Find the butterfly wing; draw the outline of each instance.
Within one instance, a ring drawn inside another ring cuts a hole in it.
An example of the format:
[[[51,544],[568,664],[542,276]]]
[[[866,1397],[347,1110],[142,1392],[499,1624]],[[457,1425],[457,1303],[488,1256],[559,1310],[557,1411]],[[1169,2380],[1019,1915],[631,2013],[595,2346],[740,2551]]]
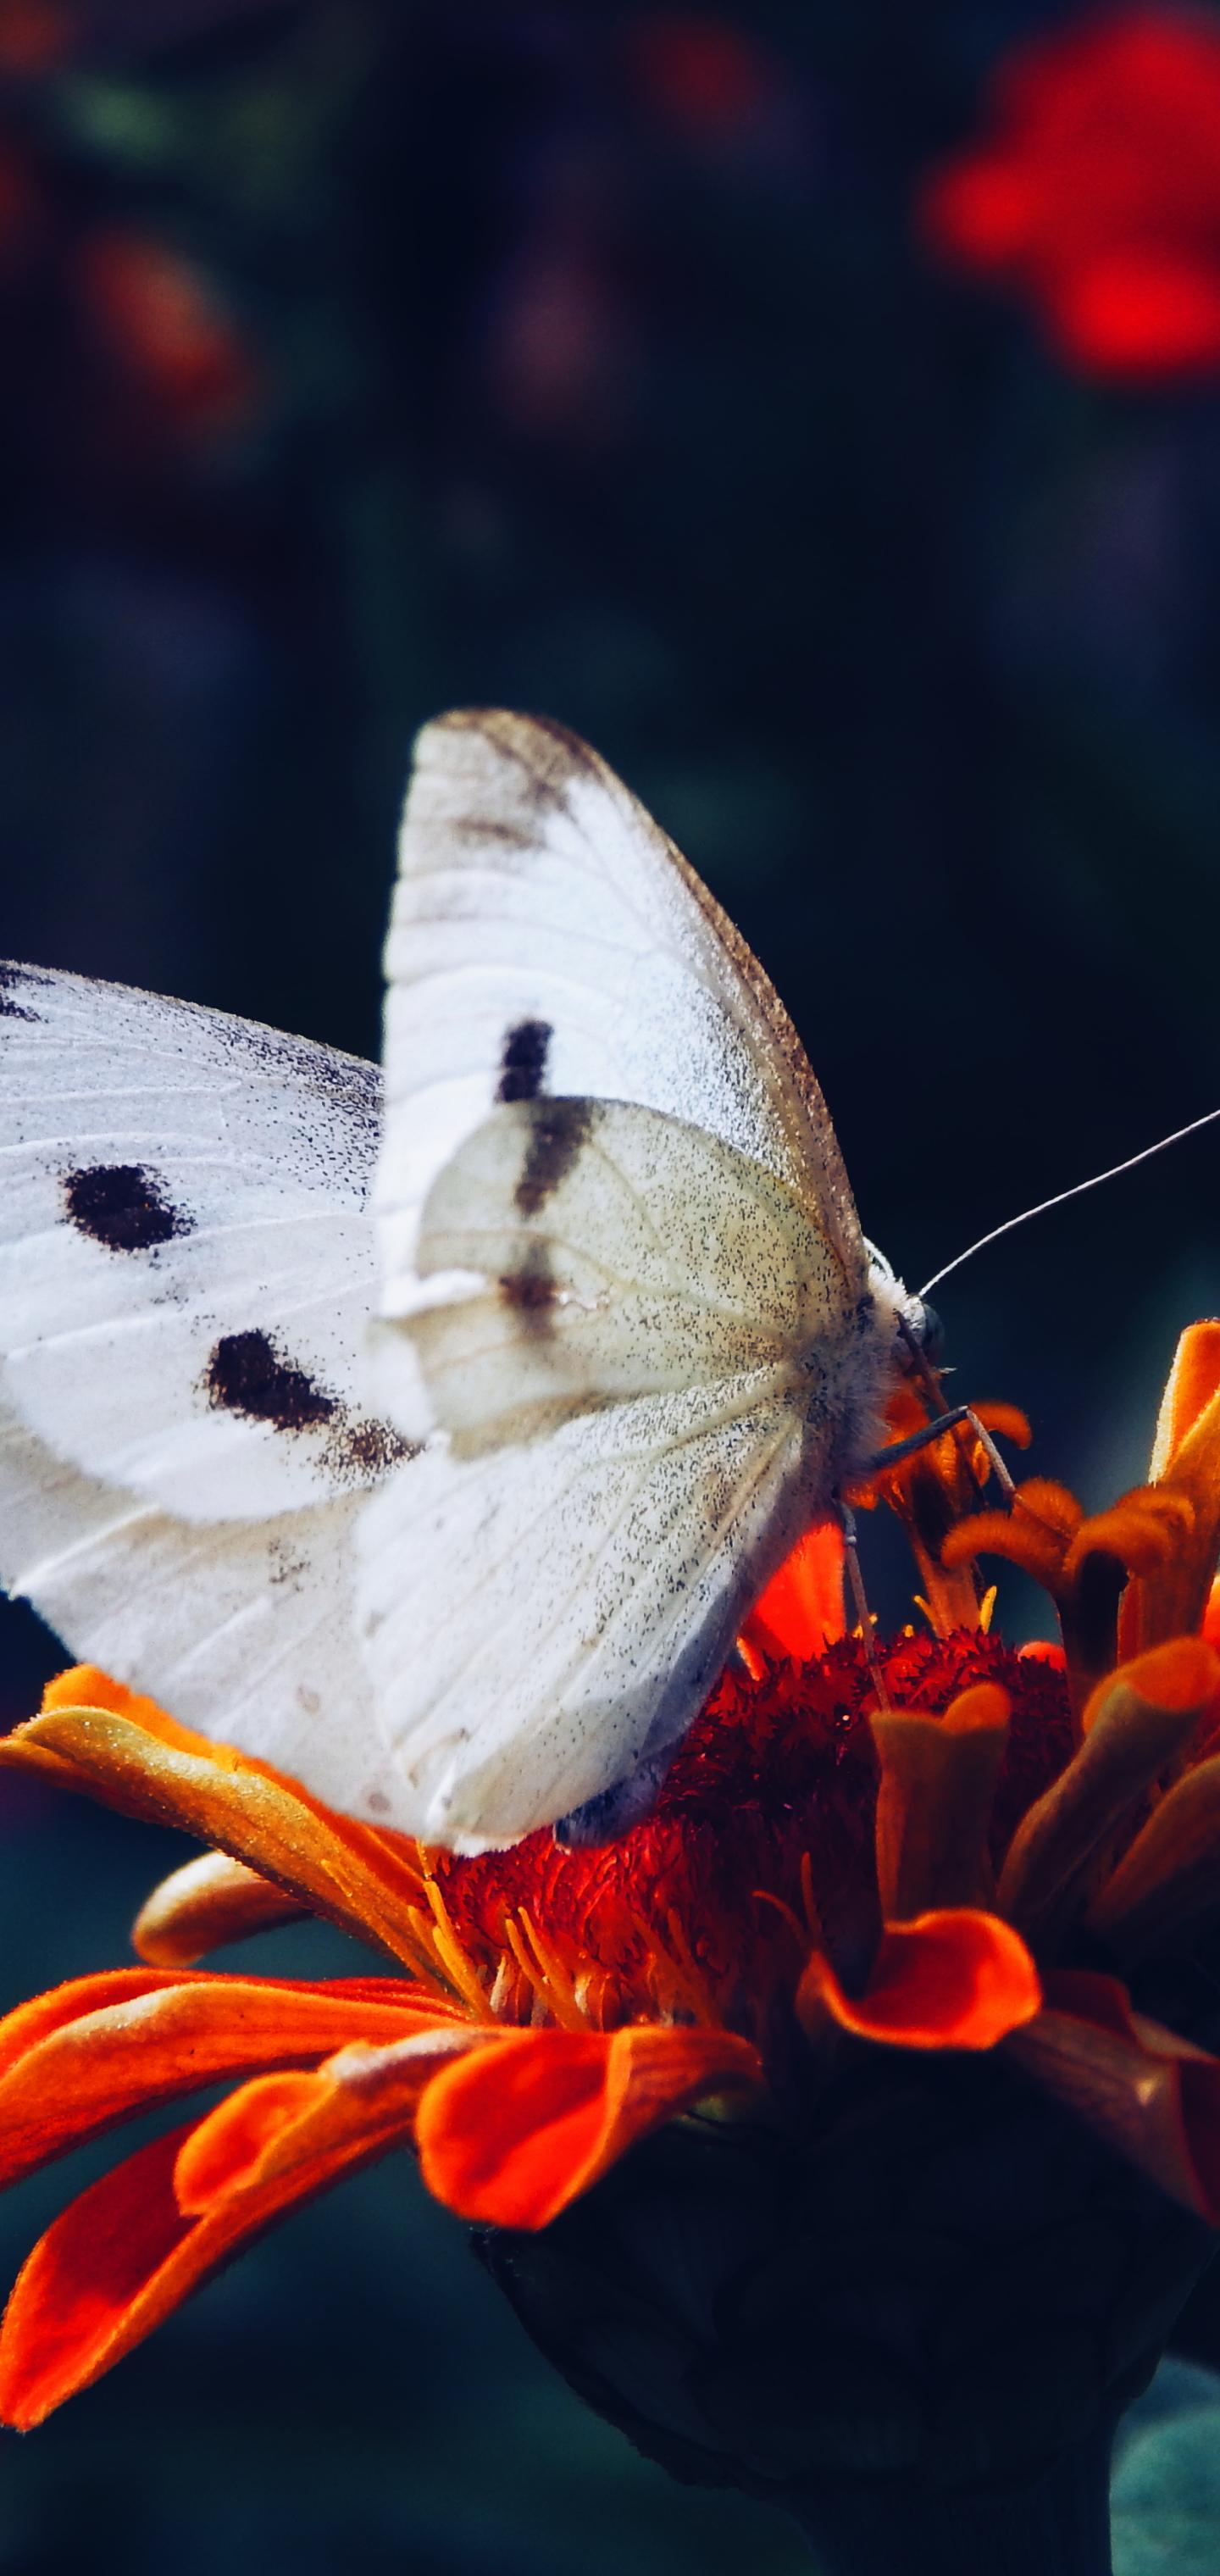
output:
[[[373,1238],[367,1202],[381,1118],[378,1069],[221,1015],[65,975],[7,967],[0,978],[0,1579],[33,1603],[70,1649],[160,1700],[185,1722],[280,1764],[337,1805],[391,1824],[401,1819],[402,1785],[373,1729],[353,1625],[352,1527],[366,1493],[404,1453],[402,1441],[362,1407],[360,1347],[375,1285]]]
[[[420,734],[407,804],[387,955],[386,1137],[376,1185],[384,1314],[411,1300],[420,1213],[435,1177],[495,1105],[542,1096],[590,1096],[638,1103],[704,1128],[761,1164],[814,1204],[822,1230],[861,1294],[867,1267],[857,1219],[825,1104],[794,1030],[762,969],[688,864],[600,757],[560,726],[498,710],[449,714]],[[427,1402],[405,1368],[395,1418],[415,1437],[428,1422]]]
[[[66,975],[7,968],[0,1015],[0,1386],[16,1413],[60,1459],[190,1521],[270,1517],[368,1487],[402,1452],[402,1441],[367,1416],[361,1401],[361,1342],[374,1287],[374,1251],[367,1202],[380,1129],[380,1083],[375,1067],[222,1015]]]
[[[387,1129],[376,1190],[384,1284],[375,1361],[377,1399],[403,1431],[443,1435],[363,1516],[361,1607],[380,1723],[401,1764],[421,1834],[472,1850],[566,1816],[574,1833],[608,1829],[639,1805],[722,1665],[744,1611],[857,1452],[891,1366],[895,1318],[870,1298],[868,1259],[820,1093],[767,980],[686,865],[598,758],[558,728],[515,716],[448,717],[420,738],[388,954]]]
[[[184,1722],[303,1777],[316,1796],[372,1822],[409,1827],[410,1813],[402,1782],[372,1725],[368,1691],[352,1631],[352,1528],[363,1498],[354,1496],[260,1521],[202,1525],[182,1522],[131,1495],[82,1475],[52,1454],[7,1408],[0,1407],[0,1577],[9,1591],[31,1600],[79,1660],[89,1660],[158,1700]]]
[[[544,1439],[465,1461],[432,1449],[364,1508],[360,1528],[365,1646],[378,1696],[378,1723],[394,1751],[415,1833],[469,1853],[510,1843],[539,1825],[573,1816],[573,1839],[601,1839],[650,1804],[672,1748],[712,1686],[757,1583],[757,1567],[799,1535],[800,1427],[783,1395],[755,1386],[737,1410],[721,1388],[679,1398],[652,1397],[573,1417]],[[606,1796],[626,1782],[626,1798]]]

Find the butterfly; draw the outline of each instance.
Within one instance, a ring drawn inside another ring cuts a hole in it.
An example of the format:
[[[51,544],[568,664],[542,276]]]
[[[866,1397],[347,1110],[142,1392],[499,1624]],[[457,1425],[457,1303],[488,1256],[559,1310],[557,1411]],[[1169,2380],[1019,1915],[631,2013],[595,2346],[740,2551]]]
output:
[[[768,978],[692,869],[600,758],[557,723],[477,710],[430,723],[417,743],[388,942],[384,1069],[205,1009],[30,966],[0,969],[0,1572],[66,1642],[194,1727],[272,1762],[339,1810],[467,1853],[506,1845],[545,1824],[572,1841],[604,1839],[645,1811],[764,1584],[874,1445],[904,1325],[919,1330],[921,1310],[862,1235],[822,1093]]]

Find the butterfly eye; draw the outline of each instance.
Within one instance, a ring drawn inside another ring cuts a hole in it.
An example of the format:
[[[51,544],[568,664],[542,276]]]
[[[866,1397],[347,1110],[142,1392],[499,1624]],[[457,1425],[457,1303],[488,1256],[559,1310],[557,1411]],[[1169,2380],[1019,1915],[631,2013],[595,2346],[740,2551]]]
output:
[[[905,1321],[923,1359],[936,1365],[943,1351],[945,1337],[943,1323],[937,1311],[925,1301],[915,1296],[909,1296],[906,1305]]]

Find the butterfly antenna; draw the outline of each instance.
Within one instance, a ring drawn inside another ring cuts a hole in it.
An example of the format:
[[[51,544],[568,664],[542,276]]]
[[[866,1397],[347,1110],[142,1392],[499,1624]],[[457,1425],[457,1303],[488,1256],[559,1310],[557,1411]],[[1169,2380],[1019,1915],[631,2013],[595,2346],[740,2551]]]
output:
[[[1116,1165],[1020,1213],[979,1238],[929,1279],[918,1292],[922,1299],[980,1250],[1034,1218],[1133,1169],[1162,1151],[1211,1124],[1220,1117],[1218,1109],[1208,1113]]]

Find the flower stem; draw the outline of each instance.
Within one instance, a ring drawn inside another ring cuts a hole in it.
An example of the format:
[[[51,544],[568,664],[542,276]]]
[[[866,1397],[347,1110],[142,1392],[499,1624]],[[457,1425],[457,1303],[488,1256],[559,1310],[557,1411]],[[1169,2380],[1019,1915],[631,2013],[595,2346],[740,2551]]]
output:
[[[1112,2429],[1108,2424],[1087,2443],[1073,2447],[1037,2485],[1000,2496],[927,2495],[897,2479],[788,2489],[784,2499],[811,2543],[822,2576],[1111,2576],[1109,2481]]]

